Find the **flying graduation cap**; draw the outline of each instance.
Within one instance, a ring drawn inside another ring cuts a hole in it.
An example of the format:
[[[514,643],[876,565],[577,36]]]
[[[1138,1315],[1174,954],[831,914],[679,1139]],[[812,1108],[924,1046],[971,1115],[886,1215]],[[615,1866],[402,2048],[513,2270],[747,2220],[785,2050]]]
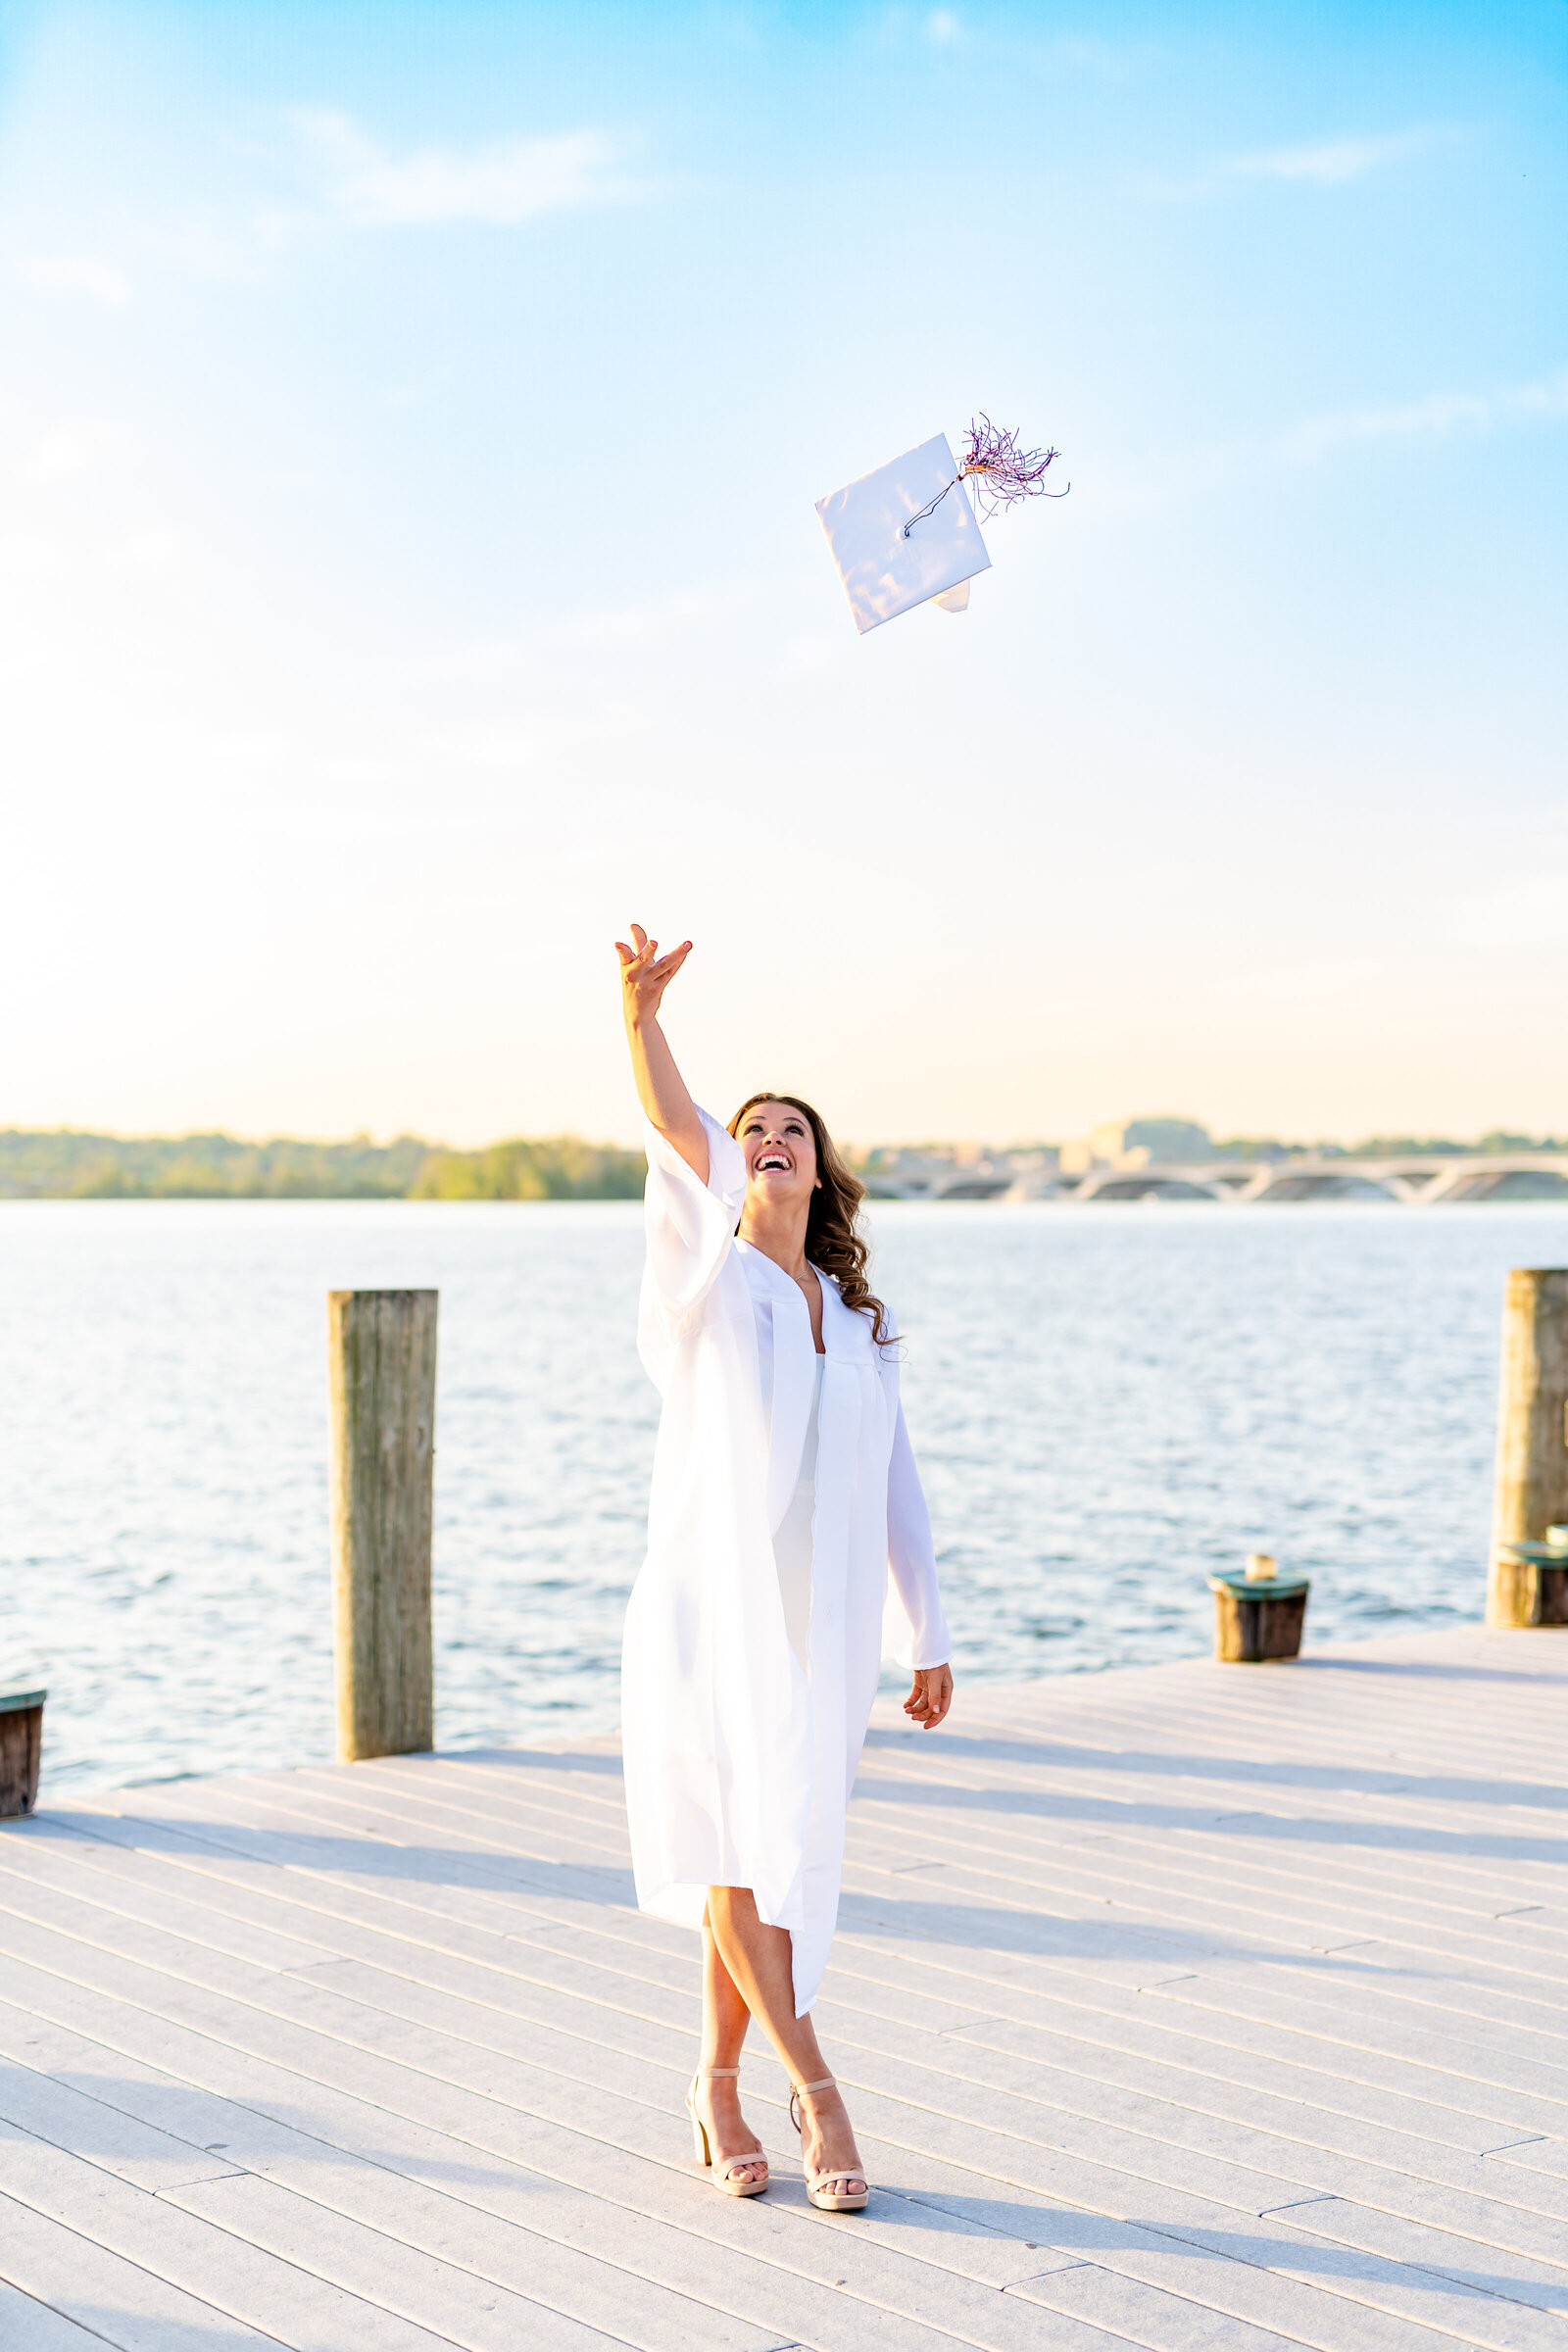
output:
[[[984,414],[970,424],[963,461],[956,464],[945,435],[940,435],[817,502],[817,509],[858,627],[862,634],[922,603],[933,602],[949,612],[967,609],[969,580],[991,565],[974,509],[988,521],[1003,508],[1036,495],[1065,496],[1045,489],[1045,473],[1058,452],[1021,450],[1014,432],[996,427]]]

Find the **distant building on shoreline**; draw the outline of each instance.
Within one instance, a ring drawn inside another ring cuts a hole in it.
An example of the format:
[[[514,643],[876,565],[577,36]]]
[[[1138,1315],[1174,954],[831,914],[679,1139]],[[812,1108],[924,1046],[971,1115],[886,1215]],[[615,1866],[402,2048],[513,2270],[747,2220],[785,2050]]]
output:
[[[1200,1122],[1170,1113],[1102,1123],[1081,1140],[1000,1149],[976,1145],[883,1146],[861,1153],[857,1162],[871,1199],[939,1201],[1066,1200],[1108,1202],[1146,1200],[1257,1201],[1359,1200],[1554,1200],[1568,1198],[1568,1144],[1509,1135],[1490,1135],[1478,1145],[1383,1138],[1356,1146],[1289,1144],[1273,1139],[1233,1139],[1218,1144]]]
[[[1202,1124],[1177,1115],[1160,1115],[1102,1123],[1086,1139],[1061,1146],[1060,1165],[1064,1173],[1086,1173],[1098,1166],[1128,1172],[1152,1165],[1208,1164],[1226,1155]]]

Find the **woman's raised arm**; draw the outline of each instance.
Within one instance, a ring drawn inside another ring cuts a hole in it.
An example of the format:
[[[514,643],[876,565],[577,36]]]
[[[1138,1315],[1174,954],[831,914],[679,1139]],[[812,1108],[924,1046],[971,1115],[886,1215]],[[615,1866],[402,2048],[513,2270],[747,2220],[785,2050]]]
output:
[[[657,943],[637,924],[631,925],[633,945],[615,942],[621,967],[623,1012],[638,1097],[650,1121],[670,1143],[704,1186],[710,1179],[710,1155],[706,1132],[657,1016],[663,993],[691,951],[690,940],[661,959]]]

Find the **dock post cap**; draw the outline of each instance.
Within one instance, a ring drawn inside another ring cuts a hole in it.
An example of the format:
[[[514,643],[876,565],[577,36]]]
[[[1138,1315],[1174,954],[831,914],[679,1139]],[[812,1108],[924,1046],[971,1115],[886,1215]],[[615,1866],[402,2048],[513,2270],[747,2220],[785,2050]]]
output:
[[[26,1683],[17,1683],[9,1685],[0,1685],[0,1712],[41,1707],[46,1701],[47,1688]]]
[[[1241,1572],[1212,1573],[1207,1580],[1210,1591],[1231,1592],[1246,1600],[1262,1601],[1287,1598],[1309,1590],[1310,1579],[1301,1575],[1257,1579]]]

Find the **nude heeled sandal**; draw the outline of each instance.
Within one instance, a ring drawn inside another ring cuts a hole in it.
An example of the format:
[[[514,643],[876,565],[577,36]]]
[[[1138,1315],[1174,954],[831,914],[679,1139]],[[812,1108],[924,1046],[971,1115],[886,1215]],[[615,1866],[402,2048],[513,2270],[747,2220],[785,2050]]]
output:
[[[766,2156],[760,2148],[749,2153],[715,2160],[710,2152],[707,2129],[697,2111],[698,2085],[704,2077],[738,2078],[739,2067],[698,2068],[685,2100],[694,2131],[694,2153],[699,2164],[713,2169],[713,2186],[722,2193],[740,2197],[751,2197],[761,2193],[769,2185]],[[756,2166],[761,2166],[761,2176],[756,2180],[737,2179],[737,2173]]]
[[[805,2123],[799,2107],[802,2097],[835,2086],[835,2078],[828,2077],[813,2082],[793,2084],[791,2093],[790,2116],[803,2140],[803,2161],[808,2201],[819,2209],[831,2212],[858,2212],[865,2209],[869,2194],[868,2184],[856,2191],[832,2193],[823,2184],[836,2180],[866,2179],[858,2165],[842,2165],[811,2171],[804,2165]]]

